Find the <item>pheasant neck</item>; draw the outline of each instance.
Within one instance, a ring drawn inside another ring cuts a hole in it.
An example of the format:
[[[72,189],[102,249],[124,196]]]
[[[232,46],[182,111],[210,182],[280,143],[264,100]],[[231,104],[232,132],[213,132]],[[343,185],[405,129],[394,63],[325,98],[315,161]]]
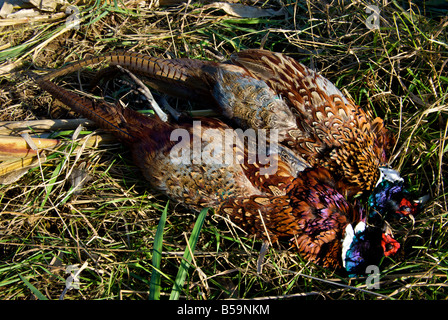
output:
[[[351,224],[349,224],[346,226],[343,240],[342,245],[342,264],[344,268],[346,268],[346,264],[347,254],[348,250],[350,249],[355,237],[355,235],[359,233],[364,231],[366,227],[366,223],[364,221],[360,221],[356,226],[354,230]]]

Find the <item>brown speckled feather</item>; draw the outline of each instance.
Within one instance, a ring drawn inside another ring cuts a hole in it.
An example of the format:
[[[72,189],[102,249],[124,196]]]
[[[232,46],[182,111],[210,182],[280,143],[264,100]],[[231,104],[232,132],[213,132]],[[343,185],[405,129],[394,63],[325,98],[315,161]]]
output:
[[[287,145],[296,151],[312,165],[321,165],[330,169],[333,173],[342,178],[353,194],[366,190],[372,190],[379,177],[378,167],[386,164],[388,152],[393,144],[393,140],[387,132],[383,125],[383,121],[379,118],[373,120],[358,106],[344,96],[330,81],[291,58],[281,54],[263,50],[246,50],[232,55],[232,62],[245,68],[253,77],[263,80],[276,92],[286,99],[297,115],[299,127],[298,131],[291,130]]]
[[[361,221],[361,213],[346,201],[343,196],[335,190],[336,183],[327,170],[323,168],[316,168],[303,170],[289,187],[286,195],[278,196],[267,196],[253,195],[249,197],[229,199],[221,204],[218,211],[221,215],[226,215],[236,224],[248,232],[273,243],[281,239],[289,239],[292,247],[296,248],[304,258],[327,267],[340,268],[341,264],[341,241],[343,237],[345,228],[348,223],[355,223]]]

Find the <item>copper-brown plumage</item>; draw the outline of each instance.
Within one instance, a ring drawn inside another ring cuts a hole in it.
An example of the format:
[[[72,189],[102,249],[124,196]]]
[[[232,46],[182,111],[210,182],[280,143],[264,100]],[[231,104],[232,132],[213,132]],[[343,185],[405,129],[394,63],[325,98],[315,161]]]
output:
[[[89,64],[107,62],[113,66],[120,65],[138,74],[148,77],[150,86],[163,92],[192,100],[209,103],[213,101],[222,111],[225,116],[233,120],[238,127],[269,130],[278,129],[279,141],[295,152],[298,157],[302,157],[312,166],[322,166],[330,170],[338,180],[340,190],[348,196],[370,191],[374,188],[380,177],[379,167],[387,164],[387,156],[393,144],[393,140],[385,128],[380,118],[371,119],[361,108],[342,94],[330,81],[291,58],[285,55],[264,50],[245,50],[234,54],[229,62],[225,63],[187,59],[163,59],[130,52],[111,53],[77,62],[47,75],[47,79],[69,73]]]
[[[387,164],[387,157],[393,144],[393,139],[384,126],[382,119],[378,117],[372,120],[364,111],[351,100],[347,99],[330,81],[291,58],[285,55],[264,50],[245,50],[233,55],[231,61],[242,67],[255,78],[265,81],[274,91],[286,99],[297,117],[298,130],[290,130],[286,144],[301,155],[312,165],[321,165],[329,169],[337,176],[341,177],[353,193],[372,190],[380,176],[379,167]]]
[[[249,197],[228,199],[220,207],[220,211],[226,214],[240,227],[259,237],[274,243],[281,239],[288,239],[292,247],[296,248],[306,259],[329,268],[341,268],[341,260],[342,243],[345,227],[350,223],[355,224],[362,220],[361,211],[348,203],[341,194],[335,190],[336,183],[327,170],[323,168],[307,169],[298,176],[289,187],[286,195],[278,196],[265,196],[253,195]]]
[[[282,239],[289,240],[290,246],[299,252],[304,259],[334,270],[343,269],[343,259],[354,262],[348,270],[349,274],[364,273],[367,266],[371,264],[378,264],[382,257],[395,254],[400,246],[398,242],[380,228],[369,226],[363,231],[363,235],[358,235],[355,247],[350,246],[351,251],[344,258],[343,242],[347,234],[347,228],[356,228],[357,224],[365,222],[364,210],[357,205],[352,205],[336,190],[337,182],[327,169],[320,167],[304,169],[290,185],[285,195],[275,196],[268,196],[252,195],[248,197],[230,198],[224,201],[219,207],[218,212],[229,217],[238,226],[261,239],[274,243]]]
[[[271,176],[260,175],[260,170],[264,165],[247,161],[247,149],[237,143],[230,142],[236,158],[242,157],[246,160],[231,162],[226,165],[198,161],[192,153],[187,156],[188,163],[176,164],[172,157],[173,150],[181,142],[192,148],[193,138],[200,138],[199,149],[204,152],[212,147],[225,147],[217,136],[236,132],[222,122],[214,119],[201,118],[201,131],[197,130],[191,122],[172,124],[162,121],[156,116],[149,117],[123,107],[81,97],[57,86],[45,78],[37,78],[37,84],[77,112],[97,122],[100,127],[111,131],[131,149],[134,161],[152,186],[186,207],[198,211],[205,207],[214,207],[219,214],[228,216],[231,220],[243,229],[259,238],[275,242],[281,239],[288,239],[293,247],[306,259],[326,267],[340,269],[342,261],[342,240],[345,234],[345,228],[350,224],[354,225],[364,218],[360,209],[349,204],[343,196],[335,189],[337,184],[329,171],[323,168],[309,168],[298,174],[298,178],[293,178],[293,171],[289,165],[278,158],[278,168]],[[381,246],[381,230],[374,238],[374,253],[365,253],[376,262],[383,253]],[[172,138],[172,132],[180,129],[187,133],[188,139],[180,141]],[[212,132],[215,139],[209,140],[210,130],[217,130]]]

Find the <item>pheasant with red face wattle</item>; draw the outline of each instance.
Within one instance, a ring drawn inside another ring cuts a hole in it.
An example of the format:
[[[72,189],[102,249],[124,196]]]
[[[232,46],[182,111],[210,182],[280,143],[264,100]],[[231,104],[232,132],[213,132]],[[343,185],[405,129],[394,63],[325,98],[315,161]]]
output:
[[[397,172],[388,167],[388,156],[393,144],[393,139],[384,126],[381,118],[371,119],[362,109],[344,96],[330,81],[293,59],[285,55],[264,50],[244,50],[231,56],[231,60],[225,63],[188,59],[163,59],[137,53],[123,52],[111,53],[77,62],[48,74],[45,80],[72,72],[86,65],[102,62],[107,62],[112,66],[120,65],[135,73],[148,77],[149,85],[162,92],[202,103],[213,103],[227,118],[232,119],[238,127],[278,131],[278,141],[292,150],[297,158],[303,158],[311,167],[320,166],[329,169],[338,182],[337,190],[349,198],[361,194],[367,196],[373,193],[369,203],[375,205],[373,212],[381,205],[382,217],[395,214],[402,216],[403,212],[415,213],[420,206],[403,187],[403,180]],[[401,206],[387,205],[391,201],[398,202]],[[394,199],[389,198],[393,193]]]
[[[235,131],[220,121],[212,119],[201,119],[202,131],[196,131],[192,123],[172,124],[162,121],[156,116],[149,117],[118,105],[112,105],[102,101],[94,101],[84,98],[57,86],[45,79],[35,79],[39,85],[75,111],[95,121],[101,127],[112,132],[130,148],[135,163],[153,187],[187,208],[198,211],[206,207],[213,207],[221,215],[227,216],[241,228],[263,240],[274,242],[286,238],[304,258],[328,268],[345,269],[350,276],[364,274],[367,264],[378,264],[381,258],[395,253],[400,245],[388,235],[387,230],[366,225],[362,209],[351,205],[335,188],[336,184],[329,171],[323,168],[304,169],[294,180],[289,166],[278,158],[278,168],[267,181],[259,170],[264,166],[258,163],[251,164],[247,160],[225,163],[218,163],[195,158],[194,152],[188,153],[185,158],[175,158],[179,141],[171,139],[174,132],[188,133],[180,146],[192,150],[196,135],[200,142],[198,154],[207,154],[212,149],[226,148],[221,143],[229,140],[217,138]],[[247,150],[231,141],[231,146],[238,157],[247,157]],[[213,139],[207,136],[212,133],[208,129],[213,129]]]

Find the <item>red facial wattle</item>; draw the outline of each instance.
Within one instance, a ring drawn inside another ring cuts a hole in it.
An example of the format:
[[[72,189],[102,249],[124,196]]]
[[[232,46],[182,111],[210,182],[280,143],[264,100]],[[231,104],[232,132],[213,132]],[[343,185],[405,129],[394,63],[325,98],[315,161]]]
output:
[[[400,247],[400,244],[391,236],[383,233],[382,236],[381,246],[382,246],[384,252],[384,256],[391,256],[395,255],[398,251]]]
[[[418,205],[418,203],[414,203],[405,198],[402,198],[401,202],[400,200],[399,208],[397,212],[397,213],[402,215],[405,216],[409,216],[410,214],[414,214]]]

